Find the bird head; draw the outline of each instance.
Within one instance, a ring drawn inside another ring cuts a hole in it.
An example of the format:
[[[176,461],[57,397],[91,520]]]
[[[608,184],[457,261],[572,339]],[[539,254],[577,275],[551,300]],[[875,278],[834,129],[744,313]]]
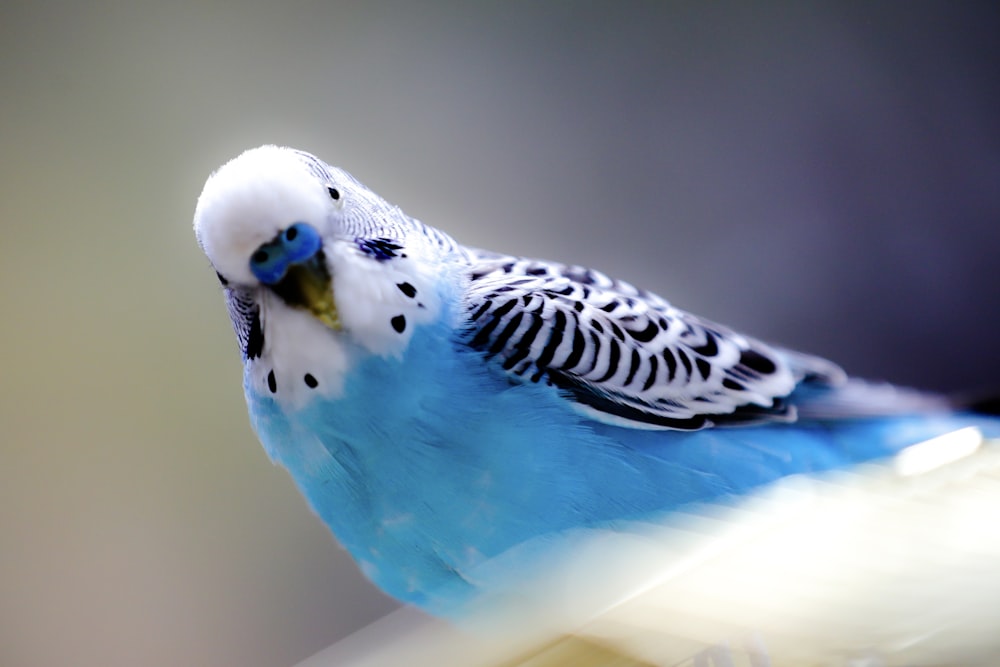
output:
[[[440,277],[447,258],[459,248],[447,236],[405,215],[346,173],[305,152],[271,145],[249,150],[211,174],[197,203],[194,221],[196,235],[224,287],[231,317],[247,361],[264,356],[278,373],[286,366],[300,371],[299,356],[344,358],[344,348],[355,347],[380,355],[400,354],[416,326],[433,320],[441,310]]]
[[[341,178],[342,183],[334,183],[337,175],[313,173],[304,155],[290,149],[273,146],[264,146],[245,153],[225,165],[209,178],[199,199],[195,215],[195,230],[199,240],[224,285],[253,291],[270,290],[290,307],[305,310],[334,331],[341,328],[332,288],[332,277],[323,241],[336,237],[338,229],[343,227],[345,202],[358,186],[352,179]]]

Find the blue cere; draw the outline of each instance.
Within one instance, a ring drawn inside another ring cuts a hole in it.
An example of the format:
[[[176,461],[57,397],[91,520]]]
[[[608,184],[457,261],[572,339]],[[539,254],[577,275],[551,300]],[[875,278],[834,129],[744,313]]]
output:
[[[265,285],[274,285],[281,281],[287,272],[289,266],[309,260],[321,249],[322,242],[318,232],[313,226],[303,222],[296,222],[282,231],[271,241],[260,246],[252,255],[249,262],[250,268],[255,277]]]

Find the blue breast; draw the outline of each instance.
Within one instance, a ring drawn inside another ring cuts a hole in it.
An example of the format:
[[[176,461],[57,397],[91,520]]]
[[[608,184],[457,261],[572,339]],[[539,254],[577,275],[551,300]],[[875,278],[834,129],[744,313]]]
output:
[[[440,324],[416,330],[403,359],[369,357],[358,363],[348,375],[342,400],[316,400],[294,414],[286,414],[271,396],[247,392],[252,421],[269,454],[289,470],[307,500],[369,577],[391,595],[437,613],[448,613],[489,583],[476,578],[476,570],[484,561],[532,538],[573,528],[607,526],[617,520],[645,518],[698,502],[726,501],[787,475],[830,470],[890,454],[910,444],[966,424],[958,417],[923,418],[918,417],[720,429],[690,432],[636,430],[598,423],[575,413],[552,388],[536,384],[513,385],[488,370],[478,355],[453,344],[449,327]]]

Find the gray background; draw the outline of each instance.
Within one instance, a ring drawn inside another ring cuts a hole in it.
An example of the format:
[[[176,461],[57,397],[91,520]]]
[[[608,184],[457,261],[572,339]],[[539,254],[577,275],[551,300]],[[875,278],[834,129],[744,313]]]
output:
[[[658,291],[676,304],[759,336],[827,355],[858,374],[947,391],[994,384],[1000,367],[996,346],[1000,285],[995,266],[1000,236],[1000,12],[994,3],[707,4],[585,3],[347,4],[292,2],[5,3],[0,11],[0,343],[0,665],[290,665],[389,610],[394,605],[366,583],[308,510],[283,472],[272,467],[249,429],[240,388],[239,360],[214,275],[196,246],[189,223],[207,173],[243,149],[270,141],[305,148],[349,170],[407,211],[473,245],[587,264]]]

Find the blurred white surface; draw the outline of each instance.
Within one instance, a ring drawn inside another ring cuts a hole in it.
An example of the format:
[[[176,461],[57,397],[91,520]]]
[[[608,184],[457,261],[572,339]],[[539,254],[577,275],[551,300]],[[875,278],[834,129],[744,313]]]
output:
[[[298,667],[408,665],[547,665],[606,664],[681,665],[699,658],[704,664],[860,666],[994,665],[1000,657],[1000,531],[995,528],[1000,499],[1000,442],[992,442],[957,459],[917,473],[901,474],[891,462],[813,479],[788,478],[735,509],[709,508],[622,535],[596,535],[575,541],[568,558],[543,571],[507,600],[492,603],[458,629],[404,608],[318,654]],[[969,443],[969,431],[951,433],[952,445]]]

